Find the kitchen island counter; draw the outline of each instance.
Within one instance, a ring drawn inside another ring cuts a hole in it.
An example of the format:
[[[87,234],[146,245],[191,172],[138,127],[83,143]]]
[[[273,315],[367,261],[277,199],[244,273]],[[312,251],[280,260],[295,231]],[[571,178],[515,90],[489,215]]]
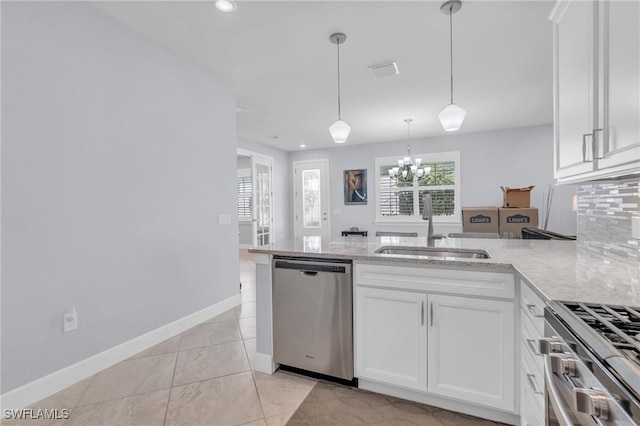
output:
[[[317,237],[303,237],[298,239],[288,240],[257,248],[248,249],[250,252],[274,255],[346,259],[365,262],[430,265],[455,269],[460,268],[499,272],[513,272],[522,279],[544,300],[563,300],[640,306],[640,271],[636,263],[612,259],[579,247],[575,241],[549,240],[517,240],[503,239],[449,238],[435,241],[435,248],[473,249],[486,250],[490,255],[491,259],[441,259],[418,256],[396,255],[373,253],[381,246],[427,247],[426,237],[352,237],[328,240]]]

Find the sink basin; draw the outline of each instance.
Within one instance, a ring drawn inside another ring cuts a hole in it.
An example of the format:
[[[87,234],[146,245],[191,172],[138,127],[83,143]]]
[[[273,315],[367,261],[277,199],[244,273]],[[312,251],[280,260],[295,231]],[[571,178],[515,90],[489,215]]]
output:
[[[374,253],[384,254],[403,255],[418,256],[428,258],[434,258],[479,259],[489,259],[490,255],[484,250],[459,249],[447,248],[423,247],[391,246],[383,246],[374,251]]]

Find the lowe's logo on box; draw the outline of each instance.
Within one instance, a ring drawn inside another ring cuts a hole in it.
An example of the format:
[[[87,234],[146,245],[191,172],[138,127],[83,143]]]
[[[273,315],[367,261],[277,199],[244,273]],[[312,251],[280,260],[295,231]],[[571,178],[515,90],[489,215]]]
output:
[[[530,223],[530,217],[519,214],[515,214],[517,215],[508,216],[507,219],[507,223],[521,224],[522,223]]]
[[[477,224],[491,223],[491,217],[479,214],[470,218],[470,223],[479,223]]]

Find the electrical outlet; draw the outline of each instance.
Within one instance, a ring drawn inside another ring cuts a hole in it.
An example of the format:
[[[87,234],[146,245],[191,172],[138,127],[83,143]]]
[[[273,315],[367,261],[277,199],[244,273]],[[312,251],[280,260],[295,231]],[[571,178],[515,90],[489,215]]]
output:
[[[640,239],[640,217],[631,217],[632,225],[632,238],[639,239]]]
[[[78,323],[77,312],[74,307],[66,312],[63,317],[63,329],[65,333],[69,332],[78,328]]]

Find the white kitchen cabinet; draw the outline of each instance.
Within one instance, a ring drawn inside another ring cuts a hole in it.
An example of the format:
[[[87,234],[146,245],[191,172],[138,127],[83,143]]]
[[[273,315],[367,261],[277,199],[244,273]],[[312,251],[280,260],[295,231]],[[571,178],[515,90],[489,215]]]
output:
[[[355,322],[356,348],[356,377],[373,380],[420,391],[427,391],[427,358],[426,310],[427,294],[366,287],[357,287],[355,296],[356,304],[355,308],[356,318]]]
[[[436,394],[513,412],[515,405],[515,341],[515,302],[445,295],[436,295],[430,294],[428,298],[429,306],[428,351],[428,391]]]
[[[594,67],[594,21],[595,7],[593,3],[588,1],[569,1],[556,6],[564,9],[554,21],[555,89],[555,175],[556,179],[563,179],[593,171],[594,167],[591,146],[592,140],[589,135],[593,130],[595,84]]]
[[[625,175],[640,171],[640,6],[638,2],[561,0],[556,5],[551,15],[554,26],[554,108],[555,177],[557,182],[578,182]]]
[[[538,341],[544,334],[544,319],[543,314],[544,302],[522,281],[520,286],[521,292],[520,330],[521,342],[521,379],[520,383],[521,405],[520,413],[522,426],[542,426],[544,422],[544,371],[543,358],[538,350]]]
[[[516,372],[515,325],[515,286],[513,274],[507,273],[401,265],[360,263],[354,266],[355,302],[355,346],[356,374],[362,388],[482,417],[510,423],[517,415]]]
[[[599,114],[602,118],[599,125],[603,128],[602,141],[597,140],[598,169],[640,168],[640,1],[601,1],[599,5],[600,26],[602,26],[601,53],[602,70],[601,87],[601,96],[603,100]]]

